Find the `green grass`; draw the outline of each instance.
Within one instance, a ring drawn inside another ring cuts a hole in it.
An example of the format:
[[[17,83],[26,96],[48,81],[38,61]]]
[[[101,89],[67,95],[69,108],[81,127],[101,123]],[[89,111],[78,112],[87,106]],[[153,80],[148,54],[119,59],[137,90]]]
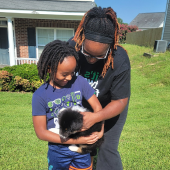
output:
[[[0,169],[5,170],[43,170],[47,169],[47,161],[46,157],[47,153],[47,142],[41,141],[37,138],[34,131],[32,122],[31,107],[31,103],[32,93],[20,93],[0,92],[0,104],[1,102],[0,111],[0,127],[1,131],[0,140]]]
[[[131,71],[131,96],[130,103],[127,120],[122,133],[120,140],[119,150],[121,155],[124,169],[135,169],[139,170],[152,169],[166,169],[164,170],[170,169],[170,117],[169,119],[170,111],[170,51],[163,54],[154,54],[150,48],[136,46],[134,45],[124,45],[128,52],[131,63],[132,70]],[[156,56],[149,58],[143,57],[144,52],[150,53]]]
[[[152,49],[138,46],[125,44],[123,46],[127,49],[131,64],[131,96],[127,120],[122,133],[120,140],[119,150],[120,152],[123,164],[124,170],[148,170],[152,169],[161,170],[166,170],[170,169],[170,117],[169,119],[170,111],[170,51],[162,54],[155,54]],[[47,142],[40,141],[36,136],[33,128],[31,110],[31,103],[32,93],[20,93],[0,92],[0,126],[1,130],[0,141],[0,170],[21,170],[47,170]],[[154,55],[154,57],[148,58],[142,56],[144,52],[150,53]]]

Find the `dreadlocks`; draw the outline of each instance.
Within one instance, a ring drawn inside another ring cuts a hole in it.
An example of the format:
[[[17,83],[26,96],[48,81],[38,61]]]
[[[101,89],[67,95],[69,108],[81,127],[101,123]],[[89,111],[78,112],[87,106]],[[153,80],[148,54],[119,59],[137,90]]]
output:
[[[118,33],[120,28],[119,25],[116,14],[111,7],[108,8],[94,7],[86,13],[85,14],[80,23],[73,39],[76,43],[75,49],[77,50],[75,51],[79,51],[85,38],[87,38],[88,33],[93,34],[99,35],[106,38],[105,39],[103,43],[102,41],[102,43],[111,44],[111,49],[109,55],[105,64],[103,68],[102,74],[103,78],[111,64],[113,70],[114,66],[113,65],[113,51],[116,50],[118,45],[120,46],[118,43],[119,38],[119,34]],[[86,33],[87,31],[87,35]]]
[[[64,59],[65,58],[69,56],[74,56],[76,60],[77,64],[78,62],[78,55],[74,48],[74,47],[71,46],[66,42],[58,40],[54,40],[54,41],[47,44],[44,49],[42,53],[38,62],[37,69],[38,67],[38,74],[40,78],[40,79],[44,80],[44,82],[46,81],[49,70],[51,70],[50,75],[50,80],[53,80],[54,82],[56,71],[57,73],[58,62],[62,63]]]

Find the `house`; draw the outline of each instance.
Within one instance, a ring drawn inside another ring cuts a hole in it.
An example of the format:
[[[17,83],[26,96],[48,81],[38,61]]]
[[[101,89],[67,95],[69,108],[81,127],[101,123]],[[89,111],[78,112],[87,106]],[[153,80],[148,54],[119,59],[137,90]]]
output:
[[[163,27],[161,40],[166,40],[168,42],[167,46],[168,44],[168,49],[170,49],[170,0],[167,0],[166,10],[164,22],[164,26]]]
[[[0,65],[11,65],[9,66],[25,63],[37,63],[37,62],[44,47],[47,43],[56,39],[68,41],[66,40],[73,36],[84,14],[90,9],[96,6],[94,0],[4,0],[0,0]]]
[[[130,25],[134,25],[139,26],[137,27],[141,30],[144,30],[156,28],[163,27],[165,15],[165,12],[158,12],[156,13],[140,13],[128,24]]]

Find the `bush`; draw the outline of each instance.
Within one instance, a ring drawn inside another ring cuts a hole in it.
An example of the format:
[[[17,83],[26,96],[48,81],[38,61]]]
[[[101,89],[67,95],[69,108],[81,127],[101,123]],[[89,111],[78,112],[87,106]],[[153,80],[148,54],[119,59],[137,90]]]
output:
[[[6,67],[5,67],[1,70],[5,70],[8,71],[8,72],[13,74],[13,76],[20,76],[21,78],[29,80],[29,82],[38,81],[39,79],[38,73],[37,66],[36,64],[23,64],[21,65],[16,65],[9,67],[10,66]]]
[[[18,91],[33,92],[40,87],[43,83],[44,82],[41,82],[38,76],[37,66],[34,64],[28,65],[30,64],[24,64],[22,65],[17,65],[10,67],[4,67],[4,68],[0,70],[0,79],[1,91]]]
[[[4,70],[0,70],[0,78],[1,90],[4,91],[8,91],[9,90],[9,86],[13,76],[12,74]]]
[[[121,43],[125,43],[126,41],[126,34],[130,32],[134,32],[134,31],[138,30],[138,27],[134,25],[133,27],[131,24],[131,26],[124,24],[120,24],[119,38],[119,42]]]

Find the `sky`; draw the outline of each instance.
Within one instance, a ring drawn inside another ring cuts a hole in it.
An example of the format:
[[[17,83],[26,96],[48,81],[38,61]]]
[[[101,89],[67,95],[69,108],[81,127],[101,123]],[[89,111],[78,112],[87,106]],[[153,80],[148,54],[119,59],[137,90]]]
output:
[[[117,14],[117,18],[121,18],[123,21],[123,23],[127,23],[128,24],[140,13],[146,13],[161,12],[165,12],[166,10],[166,8],[167,0],[95,0],[95,4],[96,2],[97,6],[106,7],[112,7],[113,9]]]

